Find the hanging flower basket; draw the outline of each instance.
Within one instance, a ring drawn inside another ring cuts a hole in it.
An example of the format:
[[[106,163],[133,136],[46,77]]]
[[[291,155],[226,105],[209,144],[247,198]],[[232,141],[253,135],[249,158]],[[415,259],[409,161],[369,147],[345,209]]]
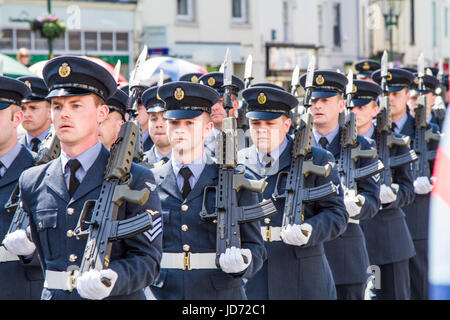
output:
[[[30,27],[33,32],[39,31],[42,36],[49,39],[52,39],[60,37],[64,35],[66,28],[65,23],[56,17],[52,15],[48,15],[44,16],[36,18],[30,22]]]

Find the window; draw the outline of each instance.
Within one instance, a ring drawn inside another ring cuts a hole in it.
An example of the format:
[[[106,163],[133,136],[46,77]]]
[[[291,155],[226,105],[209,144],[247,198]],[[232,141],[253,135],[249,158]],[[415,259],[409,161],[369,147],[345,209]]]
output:
[[[0,40],[0,49],[13,49],[13,30],[11,29],[3,29],[2,31],[1,29]]]
[[[104,51],[112,51],[113,49],[113,34],[110,32],[101,32],[100,36],[101,46],[101,50]]]
[[[97,51],[98,50],[97,45],[97,32],[85,32],[85,49],[88,50],[93,50]]]
[[[247,15],[247,0],[231,0],[232,4],[232,22],[242,23],[246,23],[248,22]]]
[[[31,32],[30,30],[26,30],[18,29],[17,31],[16,29],[17,44],[17,48],[26,48],[31,49]]]
[[[340,5],[341,4],[337,3],[333,5],[333,40],[334,46],[340,48],[341,46],[341,32],[340,27],[341,29],[340,12]]]
[[[177,0],[177,20],[184,21],[194,21],[194,0]]]
[[[120,32],[116,33],[116,50],[121,51],[128,51],[128,33],[118,33]]]
[[[48,42],[46,38],[42,37],[42,36],[39,31],[34,33],[35,37],[35,49],[38,50],[48,50]]]
[[[68,49],[77,51],[82,49],[81,42],[81,32],[73,31],[69,31],[68,34]]]

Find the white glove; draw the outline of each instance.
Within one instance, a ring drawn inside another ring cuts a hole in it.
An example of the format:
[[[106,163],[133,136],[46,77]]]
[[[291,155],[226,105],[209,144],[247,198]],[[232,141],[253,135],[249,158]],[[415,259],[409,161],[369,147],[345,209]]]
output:
[[[351,195],[346,196],[344,197],[344,201],[346,208],[347,211],[350,217],[353,217],[359,214],[365,202],[365,197],[359,194],[357,196]]]
[[[4,240],[3,239],[3,244],[8,251],[13,254],[17,255],[21,255],[25,256],[30,255],[35,251],[36,247],[34,243],[28,239],[27,235],[25,230],[17,230],[12,233],[7,234]]]
[[[427,194],[431,192],[433,186],[430,184],[430,180],[425,176],[421,176],[423,177],[419,177],[414,181],[414,185],[415,193],[420,194]]]
[[[237,248],[233,246],[233,247],[226,249],[225,253],[222,253],[219,258],[219,263],[222,270],[227,273],[238,273],[244,270],[250,265],[252,257],[251,251],[248,249]],[[247,263],[244,262],[243,255],[247,257]]]
[[[397,197],[397,193],[399,188],[399,185],[397,184],[391,184],[391,187],[389,187],[384,184],[382,184],[380,188],[380,199],[382,204],[385,204],[390,203],[395,201]]]
[[[96,300],[100,300],[105,298],[109,296],[113,288],[118,277],[117,273],[111,269],[100,270],[102,271],[95,270],[91,270],[82,274],[77,278],[76,283],[76,287],[78,292],[80,296],[86,299]],[[104,277],[110,280],[111,285],[108,287],[100,281]]]
[[[300,225],[295,224],[293,225],[289,225],[282,229],[281,234],[282,241],[287,244],[298,246],[304,245],[308,242],[311,235],[312,230],[312,226],[308,223],[304,223]]]

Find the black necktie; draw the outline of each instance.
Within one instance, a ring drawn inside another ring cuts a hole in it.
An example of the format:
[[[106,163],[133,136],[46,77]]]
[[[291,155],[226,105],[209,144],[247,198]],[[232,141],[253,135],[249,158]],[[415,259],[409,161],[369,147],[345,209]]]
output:
[[[262,159],[263,165],[265,162],[265,168],[270,168],[274,159],[272,158],[274,157],[271,157],[270,153],[268,153],[264,155]]]
[[[168,163],[166,162],[170,159],[168,157],[164,157],[160,159],[165,163]]]
[[[319,143],[323,149],[326,149],[327,144],[328,146],[328,141],[326,137],[322,137],[319,139]]]
[[[4,166],[2,162],[0,160],[0,169]],[[1,169],[0,172],[0,179],[3,175],[1,173]]]
[[[182,190],[182,197],[185,199],[190,192],[191,191],[191,187],[189,182],[189,178],[193,175],[192,174],[191,170],[187,167],[182,167],[179,172],[184,179]]]
[[[392,122],[392,132],[396,133],[395,132],[395,129],[398,127],[395,122]]]
[[[31,141],[32,145],[32,149],[30,149],[34,152],[37,152],[38,150],[38,146],[41,141],[37,138],[33,138]]]
[[[67,166],[68,166],[70,170],[69,187],[69,194],[71,198],[74,194],[80,183],[78,179],[77,179],[75,175],[76,171],[80,168],[81,164],[80,163],[77,159],[73,159],[68,161]]]

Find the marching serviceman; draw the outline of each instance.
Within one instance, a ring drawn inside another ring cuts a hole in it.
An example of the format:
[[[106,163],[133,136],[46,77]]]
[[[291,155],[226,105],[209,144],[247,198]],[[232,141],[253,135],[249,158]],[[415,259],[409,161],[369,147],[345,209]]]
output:
[[[148,129],[150,137],[154,144],[145,154],[145,156],[149,164],[157,164],[155,163],[163,164],[170,160],[171,156],[171,151],[172,149],[167,134],[167,127],[166,120],[164,117],[164,109],[165,103],[161,100],[157,94],[158,87],[154,86],[146,90],[142,95],[142,101],[147,110],[149,117]]]
[[[117,89],[112,96],[106,101],[109,111],[107,118],[99,125],[99,139],[106,148],[110,150],[112,145],[116,140],[119,134],[120,129],[125,120],[125,115],[127,106],[128,96],[123,90]]]
[[[285,198],[277,198],[275,202],[278,214],[261,222],[261,230],[267,250],[267,258],[262,268],[246,285],[246,291],[249,299],[336,299],[336,289],[323,246],[324,242],[331,240],[343,233],[347,224],[348,216],[343,201],[342,191],[336,171],[334,167],[327,178],[312,174],[304,178],[304,188],[311,188],[333,183],[337,189],[337,193],[319,201],[305,203],[303,214],[304,222],[300,224],[290,224],[282,229],[282,224],[285,206]],[[239,151],[239,163],[243,163],[249,171],[259,179],[265,177],[268,184],[261,197],[269,200],[275,192],[283,195],[287,182],[287,178],[281,179],[279,190],[275,190],[279,173],[290,172],[294,142],[293,138],[288,133],[291,126],[290,110],[298,105],[296,98],[284,90],[261,86],[246,89],[241,93],[248,104],[248,110],[246,115],[249,120],[250,130],[253,146]],[[330,153],[313,146],[304,160],[312,160],[314,165],[322,167],[334,164],[334,158]],[[303,192],[301,186],[292,192]],[[304,203],[292,203],[296,208]]]
[[[389,187],[381,181],[380,195],[381,207],[377,215],[372,219],[361,221],[361,226],[364,232],[371,265],[376,266],[381,272],[377,274],[381,277],[380,286],[375,288],[377,300],[402,300],[409,299],[410,295],[409,270],[408,260],[415,255],[414,245],[405,219],[405,214],[402,208],[414,201],[414,192],[412,172],[408,163],[400,166],[384,168],[391,171],[392,183]],[[404,109],[406,105],[406,97],[408,93],[410,83],[413,79],[413,75],[407,71],[399,69],[389,69],[387,81],[388,86],[392,124],[392,129],[400,126],[399,108],[392,97],[403,94]],[[379,136],[376,125],[372,121],[380,110],[374,99],[361,107],[356,107],[352,110],[356,115],[357,125],[359,134],[377,141]],[[402,146],[394,144],[389,148],[389,155],[391,159],[396,156],[407,154],[410,150],[408,146]],[[373,96],[381,91],[378,87],[364,83],[357,82],[361,90],[371,91]],[[377,83],[381,83],[379,79],[380,71],[376,71],[372,77]]]
[[[220,100],[211,107],[211,120],[214,124],[212,133],[209,137],[205,139],[205,146],[211,157],[215,157],[216,153],[216,137],[222,130],[222,121],[226,116],[226,112],[223,106],[223,101],[224,89],[223,85],[224,81],[222,72],[212,72],[201,76],[198,80],[201,84],[208,86],[214,89],[220,94]],[[230,116],[235,116],[235,112],[239,107],[239,102],[237,98],[239,93],[244,87],[244,82],[236,76],[232,75],[232,83],[233,87],[232,94],[233,108],[230,112]]]
[[[18,79],[26,84],[31,90],[31,95],[26,98],[22,101],[22,111],[24,116],[22,122],[22,126],[25,130],[26,134],[19,138],[19,142],[25,145],[30,151],[37,152],[41,143],[45,138],[50,130],[51,122],[51,114],[50,103],[46,98],[48,93],[48,89],[43,79],[33,76],[19,77]]]
[[[362,60],[356,61],[354,65],[355,69],[359,72],[356,75],[356,79],[360,80],[364,80],[372,82],[374,82],[371,77],[372,73],[377,70],[381,68],[380,62],[374,60],[368,59],[364,59]]]
[[[331,268],[336,286],[337,298],[341,300],[363,300],[367,278],[370,276],[366,273],[370,264],[364,235],[360,226],[360,221],[374,217],[378,211],[380,205],[378,181],[375,176],[359,180],[355,183],[357,193],[344,193],[344,201],[349,217],[348,225],[344,233],[338,237],[324,244],[326,255]],[[340,112],[345,114],[345,101],[342,96],[345,90],[348,81],[345,75],[332,71],[316,70],[314,74],[314,86],[312,94],[312,105],[310,109],[314,119],[313,140],[315,145],[331,152],[336,160],[336,164],[339,165],[341,156],[344,151],[341,138],[344,128],[340,126],[339,119]],[[368,166],[378,161],[376,157],[372,159],[366,159],[357,157],[354,167],[355,170]],[[371,142],[361,136],[357,136],[354,151],[357,147],[363,150],[371,150]],[[306,74],[300,78],[301,85],[305,86]],[[354,99],[352,104],[356,105],[360,103],[359,99]]]
[[[149,116],[144,105],[142,101],[142,93],[150,87],[143,85],[138,85],[138,97],[137,104],[138,114],[136,118],[139,122],[141,126],[141,130],[143,147],[144,152],[149,150],[153,146],[153,142],[149,136],[148,125]],[[129,86],[124,86],[126,87],[120,88],[129,96]]]
[[[204,140],[211,133],[213,125],[210,119],[211,108],[219,99],[218,93],[213,89],[202,84],[180,81],[162,85],[158,90],[158,94],[167,106],[163,117],[167,120],[167,130],[172,149],[172,156],[170,161],[153,169],[158,186],[162,205],[162,213],[164,226],[163,247],[160,278],[150,287],[156,299],[205,299],[209,300],[236,299],[246,299],[244,288],[244,281],[251,278],[261,267],[266,254],[258,222],[240,223],[240,238],[241,248],[231,247],[221,254],[216,265],[216,246],[217,224],[224,221],[201,220],[200,213],[204,204],[207,212],[214,212],[216,195],[212,192],[205,193],[205,187],[217,186],[220,168],[209,156],[205,149]],[[257,194],[243,189],[237,192],[236,200],[239,206],[258,204]]]
[[[411,299],[416,299],[423,300],[428,299],[428,237],[430,194],[432,188],[430,177],[424,176],[420,177],[415,177],[414,184],[415,197],[413,202],[407,205],[402,208],[406,215],[406,221],[413,241],[416,254],[409,261],[409,271],[411,288]],[[411,150],[415,147],[413,143],[416,131],[415,119],[408,113],[406,104],[408,93],[407,89],[400,89],[396,94],[389,94],[392,113],[392,120],[396,125],[395,131],[400,134],[411,137]],[[419,87],[417,87],[418,81],[417,74],[409,76],[415,84],[414,86],[418,93],[426,96],[427,105],[426,108],[426,116],[428,120],[428,129],[432,129],[435,134],[439,132],[438,124],[430,123],[431,117],[431,108],[436,97],[434,93],[439,84],[438,79],[433,76],[425,74],[423,78],[425,90],[421,92]],[[436,150],[439,142],[431,140],[427,144],[428,150]],[[429,161],[431,175],[434,162],[434,158]],[[376,72],[373,79],[378,80],[378,75]]]
[[[86,201],[99,198],[104,178],[105,168],[110,154],[98,139],[99,124],[107,118],[109,110],[105,103],[115,92],[117,85],[113,78],[107,70],[95,63],[83,58],[70,56],[61,56],[51,60],[44,66],[43,75],[50,92],[47,98],[51,99],[53,124],[61,145],[61,156],[46,164],[31,168],[24,172],[19,181],[21,203],[30,220],[31,242],[23,230],[19,230],[7,236],[4,242],[7,249],[15,254],[27,256],[38,251],[45,273],[45,281],[41,299],[60,299],[67,300],[84,298],[89,299],[146,299],[143,291],[158,275],[162,249],[162,231],[159,213],[161,209],[153,175],[148,169],[132,164],[130,171],[133,179],[130,183],[130,189],[139,190],[146,188],[151,190],[148,200],[141,206],[125,202],[118,209],[118,219],[129,218],[146,211],[153,212],[153,230],[132,237],[113,242],[111,252],[106,269],[99,271],[92,269],[77,275],[72,270],[80,266],[86,246],[86,239],[77,239],[74,232],[81,212]],[[104,278],[109,279],[109,286],[103,282]]]
[[[33,157],[30,151],[23,145],[17,141],[17,128],[22,120],[23,114],[20,107],[22,100],[27,98],[31,93],[29,87],[22,82],[8,77],[0,76],[0,189],[0,238],[4,239],[12,220],[14,212],[9,212],[5,207],[18,182],[19,177],[24,170],[33,166]],[[4,246],[0,246],[0,299],[3,300],[38,300],[42,291],[43,279],[42,271],[39,265],[24,265],[20,260],[18,256],[7,251]]]

